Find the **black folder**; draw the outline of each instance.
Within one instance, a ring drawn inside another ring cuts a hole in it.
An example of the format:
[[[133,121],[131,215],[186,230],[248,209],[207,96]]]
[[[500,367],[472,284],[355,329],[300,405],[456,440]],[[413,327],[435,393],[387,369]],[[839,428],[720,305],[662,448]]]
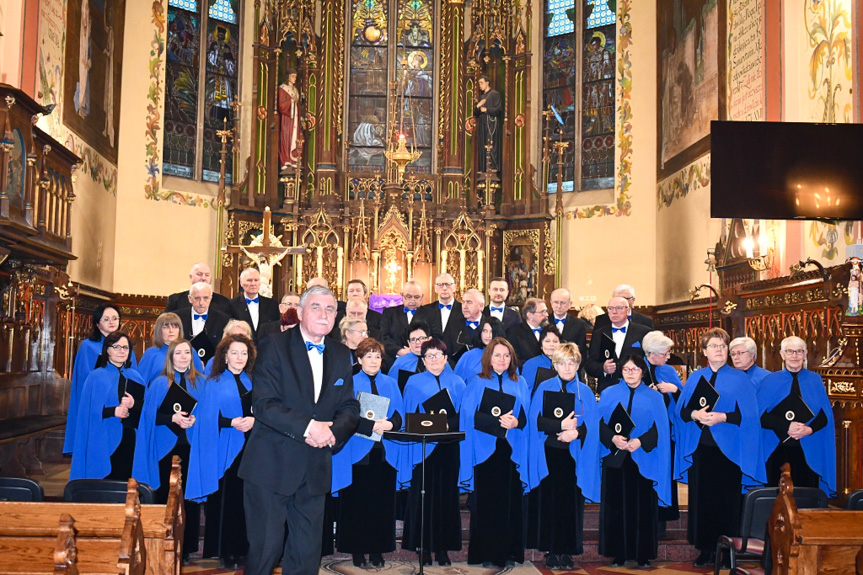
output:
[[[483,394],[479,408],[479,412],[484,413],[494,418],[497,418],[514,410],[516,397],[491,388],[485,388]],[[498,437],[505,437],[507,430],[500,426],[499,422],[489,426],[477,422],[475,426],[479,430]]]
[[[615,435],[620,435],[628,440],[631,433],[635,426],[635,425],[627,411],[620,402],[613,411],[609,419],[606,424]]]
[[[240,396],[242,408],[243,417],[249,417],[253,416],[252,401],[252,390],[250,389],[244,393]]]
[[[616,344],[610,335],[602,333],[599,341],[601,353],[600,355],[603,362],[610,359],[616,362],[618,361],[616,350]]]
[[[172,383],[169,388],[163,401],[158,409],[160,413],[172,415],[175,413],[184,412],[188,415],[191,415],[197,404],[197,400],[184,389],[176,383]]]
[[[709,412],[715,407],[719,399],[719,394],[716,390],[704,376],[701,376],[697,383],[686,409],[693,410],[699,410],[707,407]]]
[[[444,433],[448,431],[447,426],[447,416],[442,413],[438,414],[418,413],[406,413],[405,430],[408,433],[419,433],[423,434],[436,433]]]
[[[575,398],[574,394],[567,392],[561,392],[546,390],[543,394],[543,417],[560,421],[569,416],[574,410]]]
[[[407,381],[410,377],[414,375],[419,372],[403,370],[398,370],[397,379],[399,388],[403,395]]]
[[[442,414],[446,415],[448,419],[456,415],[456,411],[448,390],[449,389],[444,388],[429,398],[422,404],[426,413],[431,414]]]
[[[203,330],[190,340],[190,343],[204,366],[215,354],[215,345],[211,339],[204,330]]]
[[[126,379],[126,383],[124,393],[128,393],[134,398],[134,405],[129,411],[129,416],[123,422],[125,425],[137,428],[139,424],[144,402],[145,386],[135,380]]]
[[[792,394],[783,399],[770,413],[775,417],[780,417],[790,425],[790,423],[796,421],[804,424],[812,419],[815,415],[799,394]],[[787,433],[787,428],[782,432],[777,434],[780,440],[785,441],[790,437]]]
[[[541,383],[547,380],[557,376],[557,372],[552,368],[539,367],[537,370],[534,382],[528,382],[532,384],[532,396]]]

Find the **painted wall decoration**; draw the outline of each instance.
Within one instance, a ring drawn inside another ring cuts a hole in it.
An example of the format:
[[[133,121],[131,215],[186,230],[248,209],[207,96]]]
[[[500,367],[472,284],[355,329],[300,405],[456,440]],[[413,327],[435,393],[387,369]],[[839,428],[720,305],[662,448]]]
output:
[[[763,121],[765,116],[764,92],[765,88],[764,69],[764,0],[728,0],[728,18],[727,45],[728,55],[727,68],[728,120]]]
[[[810,100],[813,121],[846,123],[853,121],[853,108],[851,94],[853,75],[852,63],[851,0],[804,0],[804,23],[811,53],[808,65],[809,74],[808,95]]]
[[[726,0],[657,0],[657,143],[658,179],[664,179],[709,150],[710,120],[725,119],[726,37]]]
[[[711,177],[711,170],[710,155],[707,154],[658,184],[658,202],[657,209],[660,210],[664,207],[670,207],[673,202],[699,190],[705,189],[710,185]]]
[[[117,133],[118,135],[124,23],[125,25],[125,0],[67,0],[66,5],[66,32],[63,92],[64,105],[62,117],[65,124],[102,155],[113,163],[117,163]]]

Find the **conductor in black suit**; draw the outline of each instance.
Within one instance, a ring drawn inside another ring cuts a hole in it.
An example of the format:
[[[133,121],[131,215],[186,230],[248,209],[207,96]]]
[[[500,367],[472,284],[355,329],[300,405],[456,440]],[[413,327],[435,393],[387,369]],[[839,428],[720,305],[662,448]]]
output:
[[[523,321],[506,331],[506,337],[515,350],[519,368],[528,360],[542,353],[541,345],[539,341],[539,335],[548,318],[547,304],[543,300],[536,298],[528,298],[522,309]]]
[[[628,318],[629,306],[626,299],[619,297],[613,297],[609,302],[607,310],[610,323],[593,330],[590,348],[585,368],[589,375],[598,378],[596,392],[600,393],[606,388],[618,382],[621,377],[621,367],[619,359],[624,358],[635,352],[641,351],[641,341],[651,330],[644,325],[632,322]],[[605,360],[602,353],[602,339],[609,337],[615,342],[615,350],[618,361],[611,359]]]
[[[632,310],[635,300],[635,292],[632,286],[625,284],[621,284],[616,287],[613,292],[612,297],[621,297],[627,301],[629,308],[629,321],[633,323],[639,324],[647,327],[649,332],[654,330],[654,324],[652,318],[638,312]],[[594,329],[609,325],[609,317],[607,313],[596,317],[594,324]]]
[[[183,328],[183,332],[190,341],[204,364],[207,362],[215,351],[216,347],[222,338],[224,329],[231,317],[212,308],[211,302],[213,293],[212,287],[204,282],[198,282],[191,285],[188,298],[191,308],[178,309],[176,313],[179,317]],[[196,338],[202,331],[209,344],[205,344]]]
[[[561,334],[562,342],[575,343],[578,347],[582,358],[586,358],[588,349],[586,340],[587,326],[585,321],[569,313],[572,303],[571,295],[568,289],[563,288],[559,288],[552,291],[550,298],[552,310],[552,314],[549,318],[549,323],[553,323]]]
[[[240,285],[242,292],[231,300],[232,312],[232,317],[247,322],[252,328],[256,344],[258,339],[257,333],[258,327],[264,323],[280,319],[278,303],[273,299],[259,295],[260,283],[260,274],[256,268],[245,268],[240,275]]]
[[[206,263],[200,262],[192,266],[189,276],[191,285],[198,282],[203,282],[211,284],[212,276],[210,267]],[[188,295],[189,297],[189,290],[173,293],[168,298],[164,313],[176,311],[189,306]],[[221,294],[214,292],[210,306],[211,307],[231,317],[232,311],[230,300]]]
[[[419,318],[426,322],[431,330],[431,336],[440,339],[445,343],[448,350],[456,349],[458,337],[464,324],[464,318],[461,303],[455,300],[455,280],[449,273],[438,274],[435,280],[434,288],[438,297],[437,301],[422,306],[418,311]],[[449,360],[450,364],[454,365],[453,357],[450,353]]]
[[[396,358],[411,352],[408,343],[408,326],[421,306],[424,294],[421,284],[415,280],[408,280],[402,286],[401,293],[403,305],[384,309],[382,314],[381,329],[382,340],[389,363],[395,362]]]
[[[328,289],[319,286],[308,289],[302,296],[298,313],[300,320],[298,327],[262,339],[253,377],[253,411],[257,421],[247,442],[238,475],[244,479],[244,501],[250,548],[245,575],[271,575],[282,555],[282,573],[294,575],[316,575],[319,570],[325,498],[331,487],[332,454],[350,438],[359,423],[359,405],[354,397],[350,353],[343,344],[326,337],[333,327],[337,308],[335,297]],[[288,538],[283,539],[287,522]]]
[[[521,315],[513,309],[505,305],[509,294],[509,287],[505,278],[499,277],[495,277],[490,280],[488,289],[489,303],[485,308],[483,313],[487,316],[497,318],[502,324],[504,331],[507,331],[522,321]]]

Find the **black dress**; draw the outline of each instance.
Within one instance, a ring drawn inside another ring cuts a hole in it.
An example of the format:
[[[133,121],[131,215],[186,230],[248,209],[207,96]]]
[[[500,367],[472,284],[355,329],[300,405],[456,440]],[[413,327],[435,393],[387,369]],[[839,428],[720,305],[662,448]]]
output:
[[[671,506],[659,506],[658,517],[659,521],[664,522],[673,521],[679,519],[679,503],[677,482],[673,476],[673,464],[675,456],[675,442],[672,438],[670,441],[670,460],[672,463],[669,467],[669,473],[671,476]],[[677,401],[681,394],[680,388],[669,396],[669,394],[662,394],[666,408],[668,408],[672,398]],[[656,384],[657,380],[655,372],[657,367],[647,362],[649,369],[649,376],[652,382]],[[669,428],[672,424],[671,419],[669,416]],[[645,379],[645,383],[649,383]]]
[[[243,454],[242,449],[219,481],[219,489],[208,497],[205,506],[206,526],[205,524],[203,553],[204,557],[219,557],[227,563],[243,558],[247,555],[249,546],[246,534],[246,525],[243,494],[243,480],[238,477],[237,473]],[[233,374],[236,383],[238,396],[242,397],[247,391],[238,374]],[[219,427],[230,429],[232,418],[224,417],[219,413]],[[249,433],[245,432],[244,443],[248,440]]]
[[[132,476],[132,467],[135,449],[137,421],[131,416],[122,420],[122,434],[120,442],[110,457],[111,471],[104,479],[126,481]],[[127,380],[121,371],[118,379],[117,390],[118,400],[122,401],[126,391]],[[104,407],[102,415],[103,419],[115,416],[114,411],[116,407]]]

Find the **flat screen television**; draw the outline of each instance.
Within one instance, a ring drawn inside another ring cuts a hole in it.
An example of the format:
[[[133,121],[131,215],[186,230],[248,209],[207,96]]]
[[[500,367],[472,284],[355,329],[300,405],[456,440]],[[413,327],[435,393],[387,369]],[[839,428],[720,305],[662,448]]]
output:
[[[863,124],[829,124],[777,122],[712,121],[711,126],[711,216],[715,218],[847,220],[863,220]]]

